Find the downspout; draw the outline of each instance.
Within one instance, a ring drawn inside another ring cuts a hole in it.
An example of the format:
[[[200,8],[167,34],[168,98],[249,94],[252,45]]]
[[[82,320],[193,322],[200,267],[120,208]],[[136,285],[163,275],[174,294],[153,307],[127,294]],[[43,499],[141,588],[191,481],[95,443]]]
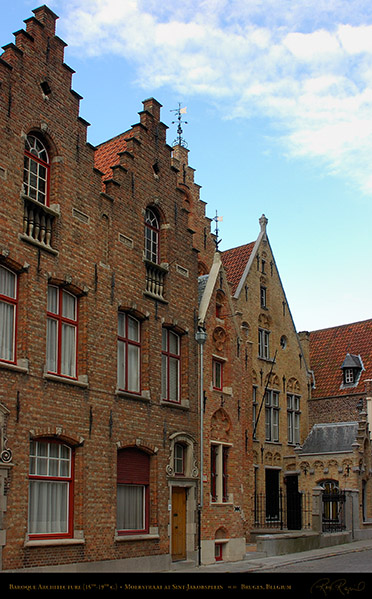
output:
[[[204,360],[203,347],[208,335],[203,327],[199,327],[196,333],[195,338],[200,347],[200,399],[200,500],[198,508],[198,550],[199,548],[198,557],[199,565],[201,565],[201,517],[203,506],[203,482],[204,476],[203,465],[204,455],[203,451],[204,437],[203,433],[204,393]]]

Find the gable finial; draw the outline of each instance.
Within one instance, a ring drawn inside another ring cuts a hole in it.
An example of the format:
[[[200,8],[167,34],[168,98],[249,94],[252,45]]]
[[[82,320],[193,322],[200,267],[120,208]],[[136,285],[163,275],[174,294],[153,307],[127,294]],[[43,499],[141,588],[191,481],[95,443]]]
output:
[[[174,112],[177,114],[177,118],[178,124],[177,131],[178,137],[173,141],[173,145],[179,145],[184,147],[187,148],[187,142],[183,139],[182,134],[183,133],[182,126],[182,115],[186,113],[187,107],[185,107],[181,108],[181,103],[179,103],[179,105],[178,109],[171,110],[170,112]],[[176,123],[176,121],[172,121],[172,125]],[[184,124],[188,124],[187,121],[184,121]]]
[[[259,223],[261,228],[261,232],[266,233],[266,228],[268,221],[268,220],[263,213],[260,219],[259,218]]]

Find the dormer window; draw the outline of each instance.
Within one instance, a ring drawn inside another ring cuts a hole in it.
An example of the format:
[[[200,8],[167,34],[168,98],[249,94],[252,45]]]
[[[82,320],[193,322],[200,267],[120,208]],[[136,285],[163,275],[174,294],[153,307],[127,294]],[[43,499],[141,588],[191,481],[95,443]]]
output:
[[[356,386],[359,381],[361,373],[364,369],[362,361],[360,356],[351,354],[348,353],[341,367],[343,374],[343,379],[342,386]]]

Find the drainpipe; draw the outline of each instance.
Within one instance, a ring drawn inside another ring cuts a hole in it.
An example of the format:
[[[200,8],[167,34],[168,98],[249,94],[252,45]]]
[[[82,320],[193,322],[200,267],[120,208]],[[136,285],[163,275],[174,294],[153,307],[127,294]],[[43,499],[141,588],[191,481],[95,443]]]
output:
[[[203,327],[199,327],[196,333],[195,338],[200,348],[200,421],[200,502],[198,508],[198,530],[199,566],[201,563],[201,515],[203,507],[203,480],[204,476],[203,467],[203,445],[204,441],[203,428],[203,417],[204,407],[203,403],[204,395],[204,362],[203,347],[208,335]]]

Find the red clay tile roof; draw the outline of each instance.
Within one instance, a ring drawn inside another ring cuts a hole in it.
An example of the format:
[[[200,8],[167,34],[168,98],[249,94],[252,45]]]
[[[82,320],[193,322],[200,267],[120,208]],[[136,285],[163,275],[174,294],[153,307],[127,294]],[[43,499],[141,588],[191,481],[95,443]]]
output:
[[[255,242],[250,243],[222,252],[221,257],[228,281],[232,284],[232,294],[234,294],[241,279],[248,261],[254,248]]]
[[[125,151],[127,146],[125,141],[132,135],[132,131],[127,131],[97,146],[95,154],[95,167],[103,173],[103,180],[110,179],[112,175],[111,167],[119,164],[120,160],[119,153]]]
[[[316,388],[312,390],[312,398],[330,397],[363,393],[365,389],[364,380],[372,378],[372,319],[316,331],[310,332],[310,368],[314,371]],[[343,381],[341,367],[348,353],[353,355],[360,356],[364,367],[357,385],[353,387],[340,388]]]

